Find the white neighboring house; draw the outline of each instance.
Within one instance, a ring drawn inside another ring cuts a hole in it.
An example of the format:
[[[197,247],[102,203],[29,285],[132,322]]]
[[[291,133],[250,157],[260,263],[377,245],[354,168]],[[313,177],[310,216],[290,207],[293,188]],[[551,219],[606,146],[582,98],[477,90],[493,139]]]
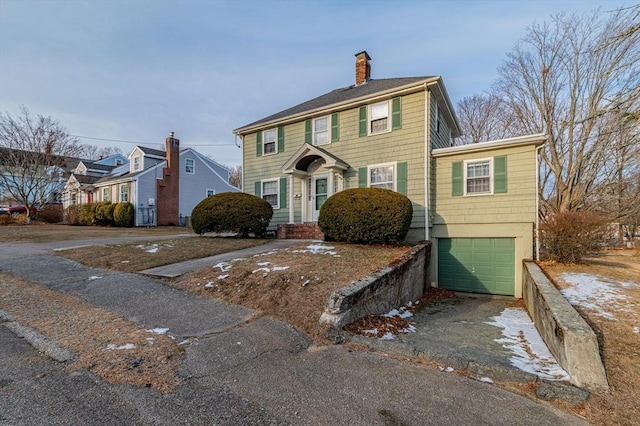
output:
[[[76,199],[79,204],[90,202],[109,201],[115,203],[126,201],[132,203],[135,209],[135,226],[178,225],[185,225],[195,205],[208,196],[224,192],[237,192],[241,190],[228,183],[229,171],[226,167],[190,148],[179,150],[179,140],[174,138],[172,133],[166,140],[166,151],[140,146],[135,147],[125,164],[115,167],[111,166],[107,174],[100,176],[95,163],[87,168],[86,174],[72,175],[67,183],[69,198],[65,197],[65,207],[73,203],[73,191],[81,188],[92,195]]]

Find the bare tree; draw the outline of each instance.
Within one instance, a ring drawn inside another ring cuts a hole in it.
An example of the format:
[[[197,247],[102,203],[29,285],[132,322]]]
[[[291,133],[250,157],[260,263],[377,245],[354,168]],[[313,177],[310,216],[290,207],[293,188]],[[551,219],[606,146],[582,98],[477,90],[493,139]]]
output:
[[[94,160],[96,160],[118,154],[122,154],[122,150],[118,147],[99,147],[95,145],[85,144],[80,146],[80,150],[79,157]]]
[[[0,113],[0,191],[5,199],[25,205],[29,216],[34,204],[47,201],[64,186],[64,172],[72,158],[82,151],[77,140],[69,135],[63,127],[49,117],[40,116],[32,117],[26,107],[22,107],[20,116],[14,118],[8,113]]]
[[[235,166],[228,166],[229,172],[230,170],[229,179],[229,184],[236,187],[240,189],[242,189],[242,167],[241,165],[237,165]]]
[[[524,39],[508,55],[508,59],[499,70],[500,77],[494,88],[504,102],[520,133],[546,133],[550,137],[542,154],[541,181],[541,196],[549,211],[565,211],[585,208],[588,195],[597,183],[611,180],[615,167],[607,167],[612,152],[618,148],[611,124],[616,114],[632,112],[640,96],[640,32],[635,31],[638,6],[633,9],[621,9],[604,16],[599,10],[584,16],[555,16],[550,23],[532,25]]]
[[[510,129],[511,120],[508,119],[507,111],[499,97],[489,93],[490,94],[475,94],[471,96],[463,98],[457,105],[457,114],[461,125],[462,136],[456,140],[456,145],[461,145],[505,138],[509,136],[513,129]]]

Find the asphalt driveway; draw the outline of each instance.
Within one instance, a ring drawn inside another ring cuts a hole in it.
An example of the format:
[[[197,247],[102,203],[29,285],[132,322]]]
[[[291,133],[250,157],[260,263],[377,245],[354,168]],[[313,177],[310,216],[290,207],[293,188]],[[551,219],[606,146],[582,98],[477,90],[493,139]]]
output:
[[[402,425],[435,424],[536,424],[583,424],[580,420],[550,407],[483,382],[405,362],[380,354],[352,350],[345,346],[314,346],[306,336],[283,322],[264,317],[252,321],[250,309],[176,290],[150,277],[89,268],[50,254],[51,245],[21,244],[17,247],[1,244],[0,249],[0,270],[113,311],[148,328],[168,328],[173,336],[190,339],[179,373],[181,385],[174,393],[164,395],[152,389],[106,383],[84,370],[70,374],[64,372],[61,364],[41,355],[0,324],[0,424],[281,424],[387,424]],[[12,309],[0,300],[0,309]]]

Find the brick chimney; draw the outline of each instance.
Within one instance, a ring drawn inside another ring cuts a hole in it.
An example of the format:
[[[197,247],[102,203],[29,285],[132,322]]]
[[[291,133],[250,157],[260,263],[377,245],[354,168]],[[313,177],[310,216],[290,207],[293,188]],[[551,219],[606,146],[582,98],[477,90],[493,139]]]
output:
[[[157,180],[157,225],[161,226],[166,225],[179,225],[179,186],[180,164],[179,140],[174,137],[174,132],[170,132],[169,137],[166,138],[166,158],[167,166],[163,168],[162,174],[162,178]]]
[[[356,73],[356,85],[360,85],[370,80],[371,68],[370,62],[371,58],[365,50],[355,55],[356,59],[356,65],[355,63]]]

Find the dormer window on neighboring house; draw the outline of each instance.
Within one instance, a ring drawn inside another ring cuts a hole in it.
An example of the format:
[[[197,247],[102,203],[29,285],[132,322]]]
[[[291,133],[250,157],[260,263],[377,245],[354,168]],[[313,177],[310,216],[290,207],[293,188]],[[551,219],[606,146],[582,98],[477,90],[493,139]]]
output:
[[[139,171],[141,168],[141,157],[137,156],[133,158],[133,171]]]
[[[321,145],[326,144],[330,142],[329,136],[330,122],[330,116],[324,116],[326,117],[317,118],[313,120],[313,145]]]
[[[115,160],[115,164],[116,166],[123,165],[123,160],[118,158],[118,159]]]
[[[192,159],[186,159],[185,162],[185,173],[190,174],[195,174],[195,161]]]
[[[263,155],[267,155],[276,153],[276,128],[270,129],[263,132]]]

